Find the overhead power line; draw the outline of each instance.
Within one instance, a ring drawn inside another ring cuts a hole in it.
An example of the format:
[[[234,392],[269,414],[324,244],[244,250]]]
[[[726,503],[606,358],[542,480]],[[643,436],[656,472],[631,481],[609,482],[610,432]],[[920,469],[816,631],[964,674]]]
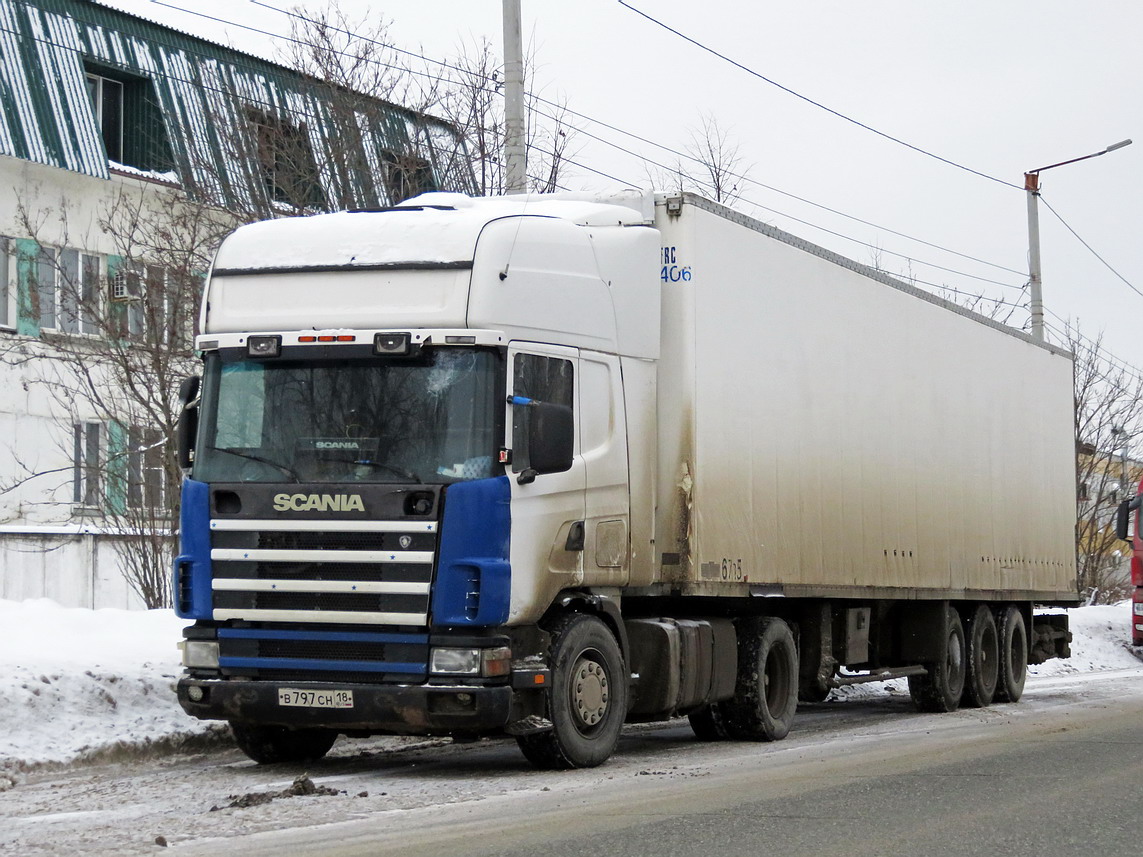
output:
[[[1143,297],[1143,292],[1129,281],[1113,267],[1086,241],[1081,237],[1043,197],[1041,193],[1040,200],[1044,204],[1066,229],[1110,271],[1134,292],[1141,297]]]
[[[798,195],[764,183],[744,174],[729,172],[729,176],[869,227],[981,264],[1025,277],[1027,273],[993,262],[868,221]],[[534,92],[529,92],[529,96],[538,103],[652,146],[676,156],[701,165],[702,161],[693,155],[606,122],[545,98]],[[354,32],[330,25],[331,30],[384,47],[398,54],[423,61],[447,70],[472,78],[472,70]],[[149,0],[154,4],[273,38],[300,44],[305,42],[291,36],[276,33],[160,0]],[[673,168],[582,129],[576,132],[665,170]],[[252,4],[274,11],[291,19],[313,24],[317,21],[293,9],[284,9],[262,0],[247,0]],[[436,75],[386,63],[376,59],[371,61],[383,67],[402,71],[437,82],[460,84],[455,78]],[[997,282],[916,259],[905,254],[880,250],[917,263],[988,282]],[[768,207],[746,200],[764,209],[816,228],[821,228]],[[488,92],[499,91],[499,81],[485,77],[485,81],[494,85],[481,88]],[[881,250],[874,245],[843,235],[842,237],[871,248]],[[548,118],[556,119],[552,114],[537,111]],[[589,172],[611,177],[589,168]],[[333,51],[345,57],[345,52]]]
[[[672,27],[637,8],[624,0],[616,0],[619,4],[687,42],[758,79],[779,89],[838,118],[925,156],[972,174],[1015,189],[1022,190],[1021,186],[966,166],[875,128],[796,91],[770,78]]]

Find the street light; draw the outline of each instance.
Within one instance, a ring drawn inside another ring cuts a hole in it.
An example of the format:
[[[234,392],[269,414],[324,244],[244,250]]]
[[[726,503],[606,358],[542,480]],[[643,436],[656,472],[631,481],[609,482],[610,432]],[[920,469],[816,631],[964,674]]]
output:
[[[1029,237],[1029,273],[1031,328],[1032,337],[1038,341],[1044,341],[1044,317],[1041,282],[1038,209],[1039,187],[1039,173],[1049,169],[1074,163],[1103,155],[1132,144],[1131,138],[1107,146],[1104,150],[1083,156],[1048,165],[1025,173],[1025,188],[1027,195],[1028,227]]]

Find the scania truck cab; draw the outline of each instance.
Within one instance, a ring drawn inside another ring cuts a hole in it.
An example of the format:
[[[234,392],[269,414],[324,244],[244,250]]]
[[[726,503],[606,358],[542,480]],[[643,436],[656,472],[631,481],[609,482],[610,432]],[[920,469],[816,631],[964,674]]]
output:
[[[175,569],[176,611],[195,623],[186,630],[179,702],[195,716],[229,720],[244,751],[262,761],[322,755],[338,733],[517,734],[551,731],[544,700],[550,679],[550,633],[539,626],[561,590],[576,590],[565,599],[595,603],[574,634],[585,639],[568,668],[583,674],[572,699],[573,734],[589,747],[572,761],[592,761],[590,745],[612,743],[626,710],[626,680],[618,650],[623,627],[612,595],[631,578],[630,505],[649,520],[651,483],[644,465],[631,497],[626,446],[627,419],[653,442],[654,361],[658,347],[658,235],[632,207],[564,201],[559,218],[546,217],[544,202],[527,205],[527,217],[498,217],[463,200],[435,197],[433,204],[392,211],[380,232],[376,213],[347,213],[244,227],[224,242],[211,272],[201,317],[203,376],[184,385],[182,545]],[[611,280],[625,284],[613,297]]]

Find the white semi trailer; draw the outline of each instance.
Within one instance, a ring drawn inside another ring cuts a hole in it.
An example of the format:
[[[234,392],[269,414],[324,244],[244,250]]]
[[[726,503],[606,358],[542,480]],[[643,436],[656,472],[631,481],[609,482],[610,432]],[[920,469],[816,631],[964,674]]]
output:
[[[595,766],[613,753],[623,722],[688,715],[700,738],[779,739],[790,729],[798,701],[819,701],[840,684],[906,675],[918,708],[935,711],[1020,699],[1027,664],[1068,654],[1067,616],[1033,613],[1033,604],[1074,605],[1074,462],[1071,356],[874,270],[695,196],[627,192],[610,196],[420,197],[393,209],[278,220],[241,227],[223,243],[207,283],[201,315],[203,375],[184,384],[181,453],[186,471],[174,592],[186,628],[179,702],[194,717],[230,720],[241,748],[261,762],[320,757],[339,734],[513,735],[530,761],[548,767]]]

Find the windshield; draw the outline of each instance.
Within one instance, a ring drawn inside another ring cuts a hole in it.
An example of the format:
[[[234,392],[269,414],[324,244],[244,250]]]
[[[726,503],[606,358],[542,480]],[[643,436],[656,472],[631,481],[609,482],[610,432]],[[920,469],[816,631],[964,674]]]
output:
[[[252,360],[213,352],[207,355],[202,399],[202,428],[194,468],[194,478],[210,482],[359,482],[440,483],[489,477],[501,471],[496,461],[503,409],[495,392],[503,374],[501,357],[496,351],[467,348],[427,348],[420,358],[393,359],[373,357]]]

